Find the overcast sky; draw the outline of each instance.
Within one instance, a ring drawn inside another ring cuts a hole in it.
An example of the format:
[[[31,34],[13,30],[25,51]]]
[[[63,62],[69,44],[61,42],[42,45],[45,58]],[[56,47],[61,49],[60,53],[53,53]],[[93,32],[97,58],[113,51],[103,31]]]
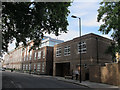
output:
[[[94,33],[108,38],[112,38],[110,36],[110,34],[106,35],[103,35],[102,32],[98,31],[99,27],[102,23],[103,22],[99,23],[97,21],[97,16],[98,12],[97,11],[100,5],[98,1],[96,0],[85,0],[80,2],[80,0],[78,1],[79,0],[74,0],[74,1],[69,8],[70,12],[69,17],[68,15],[68,20],[69,26],[66,28],[69,30],[68,33],[61,34],[60,36],[56,37],[56,36],[51,34],[51,35],[46,34],[46,36],[49,36],[53,38],[57,38],[61,40],[67,41],[79,36],[79,27],[78,20],[77,18],[73,18],[70,16],[74,15],[80,17],[82,21],[82,30],[81,28],[82,32],[82,36],[83,35],[90,33]],[[15,46],[14,43],[10,45],[9,46],[9,51],[13,49],[14,49]]]

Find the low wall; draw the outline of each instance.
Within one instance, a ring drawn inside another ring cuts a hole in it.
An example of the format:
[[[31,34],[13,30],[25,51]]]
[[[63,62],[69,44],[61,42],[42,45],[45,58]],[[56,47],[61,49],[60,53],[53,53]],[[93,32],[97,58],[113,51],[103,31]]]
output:
[[[118,82],[120,77],[118,75],[118,64],[116,63],[112,64],[107,64],[105,67],[101,67],[101,82],[104,83],[115,85],[119,85]]]
[[[86,80],[85,79],[85,76],[86,70],[82,65],[81,74],[82,81]]]
[[[89,67],[90,81],[97,82],[105,83],[108,84],[120,86],[120,62],[117,63],[107,64],[105,65],[107,66],[96,66],[98,65],[91,66]]]
[[[89,80],[93,82],[101,82],[100,76],[101,78],[100,73],[100,66],[92,65],[90,66],[89,67]]]

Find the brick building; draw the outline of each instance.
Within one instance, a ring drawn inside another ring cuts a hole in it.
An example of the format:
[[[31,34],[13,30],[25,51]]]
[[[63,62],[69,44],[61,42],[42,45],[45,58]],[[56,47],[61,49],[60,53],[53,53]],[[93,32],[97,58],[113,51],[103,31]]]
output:
[[[16,49],[11,51],[7,54],[4,56],[4,67],[6,68],[13,69],[13,68],[21,70],[22,68],[22,63],[21,65],[22,59],[22,47],[21,46]]]
[[[22,65],[22,70],[30,72],[34,72],[38,74],[43,74],[52,75],[53,73],[53,49],[54,45],[64,42],[61,40],[53,39],[53,38],[45,36],[41,42],[41,46],[39,48],[41,49],[32,50],[29,49],[32,47],[33,43],[32,41],[27,44],[29,44],[28,46],[24,48],[22,55],[23,56]],[[28,51],[30,50],[30,52]]]
[[[23,58],[24,56],[22,64],[23,68],[23,70],[34,72],[38,74],[43,74],[52,75],[53,67],[52,69],[53,63],[53,47],[46,46],[42,48],[41,48],[38,50],[31,50],[29,54],[29,50],[28,52],[29,49],[28,48],[23,51]]]
[[[59,44],[55,45],[54,48],[54,53],[53,70],[53,75],[59,76],[63,76],[72,74],[72,71],[75,71],[77,68],[79,71],[80,67],[79,69],[80,63],[79,65],[80,61],[80,49],[81,51],[81,60],[82,58],[81,62],[82,67],[85,67],[86,70],[82,71],[86,73],[86,78],[89,77],[89,66],[92,65],[102,64],[102,65],[106,63],[112,62],[112,56],[108,54],[105,53],[106,50],[111,43],[113,41],[111,40],[98,35],[91,33],[90,34],[84,35],[81,37],[81,50],[80,47],[80,40],[79,36],[78,38],[73,38],[75,39]]]
[[[56,39],[54,39],[50,37],[45,36],[41,42],[41,46],[39,48],[41,49],[31,50],[30,50],[33,45],[33,41],[29,41],[27,44],[29,45],[27,47],[19,46],[18,48],[11,51],[7,54],[4,57],[5,62],[4,63],[4,67],[12,69],[17,69],[29,72],[31,71],[39,74],[47,74],[51,75],[53,74],[52,70],[53,72],[53,49],[54,45],[64,42],[64,41]]]

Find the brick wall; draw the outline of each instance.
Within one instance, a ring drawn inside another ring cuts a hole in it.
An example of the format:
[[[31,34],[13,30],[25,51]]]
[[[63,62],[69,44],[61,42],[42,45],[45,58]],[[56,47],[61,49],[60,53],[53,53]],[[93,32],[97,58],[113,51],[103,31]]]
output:
[[[115,64],[107,64],[105,67],[101,67],[101,82],[104,83],[115,85],[120,85],[118,82],[120,77],[119,76],[120,73],[118,73],[118,63],[113,63]]]
[[[85,80],[85,76],[86,70],[82,65],[81,72],[81,76],[83,82]]]
[[[114,63],[110,64],[112,63],[106,64],[106,66],[98,66],[100,65],[96,66],[98,65],[91,66],[89,67],[90,81],[97,82],[106,83],[107,84],[116,85],[120,86],[120,62],[118,63]]]
[[[105,38],[94,34],[89,34],[85,35],[81,37],[81,41],[87,43],[85,44],[86,46],[86,52],[82,53],[81,56],[81,61],[82,65],[86,65],[87,66],[100,63],[101,64],[108,63],[112,62],[112,58],[110,54],[106,54],[105,52],[109,45],[111,44],[112,40],[108,39]],[[77,38],[72,39],[74,40],[70,40],[66,42],[59,44],[55,45],[54,48],[54,53],[53,58],[54,56],[53,65],[53,75],[55,75],[56,70],[58,73],[56,66],[58,66],[54,64],[58,63],[62,63],[69,62],[70,64],[70,71],[75,70],[76,68],[76,64],[77,66],[80,62],[80,55],[78,51],[78,43],[80,42],[80,38],[79,37]],[[64,51],[66,46],[70,46],[70,54],[68,56],[64,55]],[[61,48],[61,52],[59,56],[56,56],[56,54],[57,52],[58,54],[57,49]]]
[[[118,77],[119,81],[118,79],[118,84],[120,87],[120,60],[118,63],[118,75],[119,79]]]
[[[90,67],[89,65],[89,80],[95,82],[101,82],[100,75],[100,66],[98,65],[99,66],[95,65],[91,65]]]

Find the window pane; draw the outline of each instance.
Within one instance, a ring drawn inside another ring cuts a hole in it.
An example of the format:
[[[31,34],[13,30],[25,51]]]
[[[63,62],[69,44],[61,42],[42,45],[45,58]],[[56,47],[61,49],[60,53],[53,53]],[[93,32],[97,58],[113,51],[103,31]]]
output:
[[[80,43],[78,43],[78,52],[82,51],[80,52],[82,53],[86,53],[87,49],[86,48],[86,43],[85,42],[81,42],[81,46],[80,48]]]
[[[70,55],[70,46],[68,46],[64,48],[64,55],[66,56]]]
[[[38,54],[38,59],[41,59],[41,51],[39,51]]]
[[[61,56],[61,48],[57,48],[56,51],[56,55],[57,57]]]

